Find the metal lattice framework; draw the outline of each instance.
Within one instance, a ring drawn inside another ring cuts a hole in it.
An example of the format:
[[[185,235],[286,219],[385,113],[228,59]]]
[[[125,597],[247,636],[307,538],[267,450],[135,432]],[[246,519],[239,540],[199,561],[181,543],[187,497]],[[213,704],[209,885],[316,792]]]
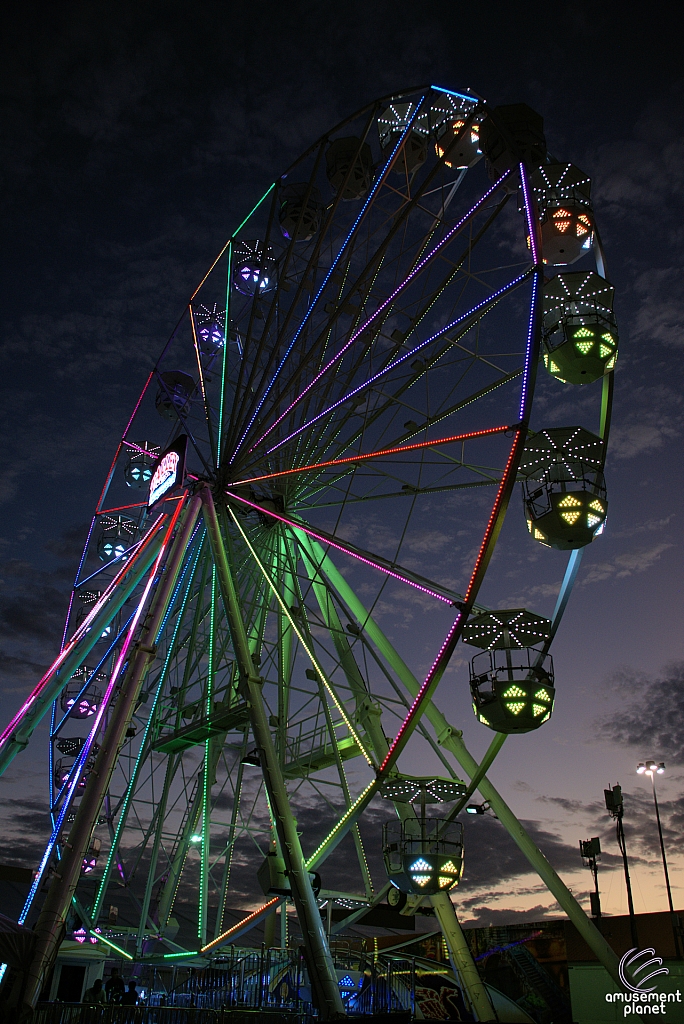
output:
[[[356,853],[359,911],[385,897],[369,867],[358,821],[387,778],[401,777],[401,754],[410,742],[429,743],[450,779],[468,777],[449,819],[479,790],[605,965],[615,975],[615,956],[485,776],[506,735],[498,732],[479,766],[434,700],[440,681],[471,614],[489,611],[476,601],[514,488],[528,435],[544,330],[544,199],[545,175],[533,190],[529,179],[541,158],[512,119],[475,96],[432,87],[380,99],[324,135],[270,187],[225,245],[196,290],[140,395],[107,474],[76,577],[61,653],[0,738],[2,769],[25,747],[42,716],[50,715],[51,834],[23,919],[56,857],[60,860],[39,915],[26,999],[33,1002],[56,951],[61,926],[75,912],[86,931],[138,960],[204,962],[290,898],[296,905],[315,1002],[325,1018],[343,1011],[313,877],[341,841]],[[418,572],[411,545],[445,502],[478,530],[477,554],[460,590]],[[382,605],[404,589],[432,607],[444,637],[425,672],[420,644],[389,642]],[[580,549],[572,551],[552,622],[519,610],[487,621],[492,636],[518,634],[546,658],[579,567]],[[477,1019],[494,1019],[446,891],[429,896]],[[150,511],[145,490],[163,451],[183,434],[188,438],[188,476]],[[317,806],[328,835],[317,845],[296,829],[297,808]],[[173,903],[189,888],[195,895],[195,937],[178,935]],[[595,386],[605,453],[613,378],[612,367]],[[225,914],[233,893],[261,904],[247,920],[228,928]],[[480,162],[480,128],[485,117],[499,147]],[[412,803],[394,801],[399,818],[416,816]],[[119,927],[107,918],[112,901],[120,907]],[[602,276],[603,256],[594,233],[593,250]],[[279,944],[286,943],[286,916],[282,912]],[[383,524],[369,542],[368,522]]]

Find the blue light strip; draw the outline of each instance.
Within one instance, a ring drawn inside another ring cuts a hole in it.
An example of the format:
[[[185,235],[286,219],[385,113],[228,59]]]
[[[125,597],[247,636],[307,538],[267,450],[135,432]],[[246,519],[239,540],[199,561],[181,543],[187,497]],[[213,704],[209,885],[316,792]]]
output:
[[[192,568],[163,666],[159,676],[157,687],[130,780],[120,812],[115,833],[101,883],[92,908],[93,924],[96,922],[108,884],[109,874],[115,851],[118,851],[119,838],[127,819],[128,807],[133,796],[138,769],[147,740],[155,719],[156,708],[163,688],[169,663],[174,652],[175,641],[180,627],[202,549],[202,543],[200,543],[193,562],[191,558],[187,559],[174,594],[170,607],[172,607],[192,561]],[[156,638],[157,643],[161,634],[161,629]],[[193,534],[193,539],[197,532],[198,527]]]
[[[188,557],[172,596],[158,632],[155,639],[155,643],[158,643],[163,632],[169,617],[173,610],[177,596],[182,587],[184,579],[191,561],[190,557]],[[190,552],[198,531],[203,527],[199,523],[195,528],[186,549],[189,553]],[[199,558],[199,551],[197,556]]]
[[[128,658],[128,652],[144,606],[156,577],[161,558],[166,548],[166,541],[162,547],[151,572],[133,617],[127,640],[124,644],[88,737],[77,760],[72,768],[72,779],[64,802],[45,850],[32,885],[18,921],[19,925],[25,922],[36,894],[42,882],[45,870],[56,845],[61,829],[79,783],[93,744],[114,691],[115,685]]]
[[[126,621],[115,638],[110,645],[105,653],[91,673],[76,697],[76,701],[80,699],[93,681],[95,677],[118,643],[128,627],[135,612],[133,612]],[[59,732],[69,716],[69,712],[67,712],[56,727],[49,733],[52,740]]]
[[[383,169],[370,191],[366,200],[343,244],[334,259],[324,279],[316,296],[306,312],[294,336],[245,429],[230,459],[232,463],[261,409],[271,389],[287,360],[310,315],[315,307],[349,242],[354,234],[375,194],[383,183],[387,171],[411,129],[425,98],[423,97],[418,101],[414,112],[403,131]]]
[[[102,572],[118,562],[129,557],[141,545],[143,538],[137,542],[125,551],[99,568],[85,579],[80,581],[75,585],[74,590],[79,589]]]
[[[315,416],[267,451],[270,454],[319,420],[350,399],[360,391],[369,387],[382,376],[386,374],[449,331],[485,307],[498,300],[502,295],[515,288],[527,278],[531,272],[527,271],[496,291],[456,319],[402,356],[398,358],[333,404]]]
[[[436,91],[460,98],[475,104],[486,102],[478,97],[475,97],[442,87],[433,84],[430,88]]]

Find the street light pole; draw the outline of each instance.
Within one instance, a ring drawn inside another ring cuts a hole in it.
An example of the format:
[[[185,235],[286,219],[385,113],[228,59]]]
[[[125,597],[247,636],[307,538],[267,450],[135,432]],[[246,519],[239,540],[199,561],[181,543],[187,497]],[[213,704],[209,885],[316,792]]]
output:
[[[672,925],[675,949],[675,954],[678,960],[681,956],[680,939],[680,923],[674,909],[673,903],[662,828],[657,797],[655,779],[655,774],[663,774],[665,770],[664,762],[657,763],[649,759],[648,761],[639,763],[637,767],[637,774],[648,774],[651,779],[653,796],[665,879],[668,902]]]

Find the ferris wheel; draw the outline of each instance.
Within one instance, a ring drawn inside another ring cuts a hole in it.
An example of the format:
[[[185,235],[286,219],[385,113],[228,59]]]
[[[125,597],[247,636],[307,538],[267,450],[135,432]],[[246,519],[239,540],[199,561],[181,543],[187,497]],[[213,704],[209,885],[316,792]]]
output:
[[[335,900],[360,915],[382,900],[409,909],[431,904],[475,1017],[494,1020],[453,907],[463,872],[463,834],[457,816],[478,789],[602,962],[617,977],[616,957],[485,775],[507,736],[544,727],[558,698],[550,649],[578,570],[581,551],[603,531],[608,507],[604,472],[618,334],[586,174],[547,153],[541,117],[524,104],[491,108],[479,96],[432,87],[380,98],[324,134],[269,187],[227,242],[196,289],[140,394],[107,473],[77,573],[60,654],[0,737],[3,770],[48,717],[52,833],[21,920],[27,920],[35,894],[58,858],[39,917],[27,999],[35,1000],[65,923],[141,962],[193,958],[204,963],[263,921],[270,945],[287,945],[287,903],[295,906],[315,1003],[324,1019],[345,1012],[320,906]],[[516,483],[523,497],[507,514],[526,520],[529,543],[569,552],[554,616],[479,603],[481,590]],[[473,711],[492,742],[478,765],[446,712],[450,702],[442,678],[458,643],[467,645]],[[434,517],[467,523],[478,540],[463,580],[415,556]],[[551,387],[579,388],[596,403],[597,433],[577,423],[550,426],[535,409],[535,384],[542,373]],[[411,594],[441,638],[427,660],[419,628],[394,629],[391,614]],[[416,743],[430,748],[443,769],[428,778],[401,770]],[[382,800],[387,824],[371,850],[359,823]],[[344,892],[325,872],[326,861],[342,843],[348,856]],[[231,926],[226,911],[236,897],[258,909]],[[175,912],[190,891],[194,918],[180,930]],[[379,878],[371,864],[381,849],[386,874]],[[298,814],[317,823],[318,833],[297,825]]]

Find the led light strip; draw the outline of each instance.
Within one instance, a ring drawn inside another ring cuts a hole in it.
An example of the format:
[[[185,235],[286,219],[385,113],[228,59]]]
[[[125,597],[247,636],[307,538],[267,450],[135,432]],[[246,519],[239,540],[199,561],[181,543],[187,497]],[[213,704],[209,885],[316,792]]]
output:
[[[233,935],[238,932],[251,922],[255,922],[261,917],[267,914],[279,904],[284,902],[284,897],[279,896],[274,898],[253,912],[199,950],[199,954],[204,954],[210,950],[223,943]]]
[[[259,505],[227,490],[228,496],[247,505],[264,514],[281,522],[295,530],[300,530],[323,544],[328,545],[401,582],[405,583],[426,594],[449,605],[454,604],[451,599],[365,557],[316,532],[299,522],[292,521]]]
[[[395,290],[375,311],[364,324],[353,333],[347,342],[319,372],[290,405],[275,421],[264,434],[249,450],[251,451],[259,445],[302,399],[324,374],[334,365],[373,322],[417,276],[428,262],[432,260],[452,239],[478,210],[509,175],[511,171],[507,171],[474,205],[445,236],[413,269]]]
[[[185,606],[189,596],[197,565],[202,549],[202,543],[200,543],[197,551],[172,637],[157,688],[131,777],[119,815],[117,826],[103,874],[102,880],[94,902],[91,914],[92,921],[96,922],[105,892],[105,884],[108,880],[111,866],[127,816],[128,806],[133,796],[133,780],[135,780],[148,735],[153,724],[156,707],[166,675],[167,668],[173,652],[176,638],[182,619]],[[183,583],[184,576],[191,561],[188,561],[178,583],[174,597],[169,605],[169,611],[173,606],[175,597]],[[158,642],[165,623],[165,619],[154,642]]]
[[[445,656],[450,653],[455,643],[454,639],[463,618],[463,614],[460,610],[443,643],[400,728],[396,735],[384,760],[377,771],[380,776],[387,771],[398,755],[394,753],[402,737],[417,714],[421,704]],[[518,430],[511,449],[478,555],[464,600],[467,606],[477,582],[479,567],[487,550],[493,529],[496,523],[507,480],[507,476],[516,450],[520,431]]]
[[[11,737],[15,729],[30,709],[35,703],[52,677],[62,664],[68,655],[87,632],[94,618],[102,609],[125,574],[129,572],[134,561],[129,560],[122,568],[75,632],[70,640],[36,686],[14,717],[0,735],[0,748]],[[137,558],[159,527],[163,518],[163,514],[155,522],[145,538],[140,541],[134,554],[133,559]]]
[[[351,827],[350,819],[360,813],[370,800],[379,786],[381,780],[378,776],[362,792],[348,809],[321,844],[307,860],[305,866],[310,871],[315,869],[319,862],[319,858],[324,851],[326,847],[339,832],[347,827]]]
[[[362,220],[369,205],[380,187],[384,182],[387,172],[410,130],[423,103],[424,97],[416,104],[416,109],[408,122],[376,182],[371,189],[365,202],[345,240],[334,259],[321,285],[317,294],[309,306],[284,355],[236,446],[230,460],[231,464],[245,439],[290,354],[342,256],[349,242]]]
[[[525,280],[533,272],[528,270],[494,292],[489,296],[405,354],[392,362],[302,425],[269,449],[266,454],[270,454],[356,395],[361,391],[369,387],[381,377],[393,370],[424,348],[467,319],[473,316],[490,305],[497,302],[499,297],[515,288]]]
[[[375,767],[374,761],[365,747],[338,697],[314,654],[310,649],[287,607],[249,540],[233,510],[229,507],[230,514],[266,581],[280,605],[292,628],[338,710],[350,732],[369,765]]]
[[[130,646],[144,607],[157,575],[182,506],[180,503],[167,527],[166,536],[149,576],[134,615],[125,641],[98,710],[95,716],[88,738],[85,742],[73,769],[73,778],[53,830],[18,922],[22,925],[26,919],[50,858],[58,839],[61,829],[79,783],[93,744],[115,688],[116,683],[127,659]]]
[[[502,426],[439,438],[433,440],[394,447],[373,452],[344,457],[310,465],[279,471],[261,476],[242,479],[233,482],[231,486],[235,487],[291,475],[348,463],[353,463],[378,457],[410,451],[450,443],[454,443],[485,436],[504,432],[516,428],[509,426]]]

